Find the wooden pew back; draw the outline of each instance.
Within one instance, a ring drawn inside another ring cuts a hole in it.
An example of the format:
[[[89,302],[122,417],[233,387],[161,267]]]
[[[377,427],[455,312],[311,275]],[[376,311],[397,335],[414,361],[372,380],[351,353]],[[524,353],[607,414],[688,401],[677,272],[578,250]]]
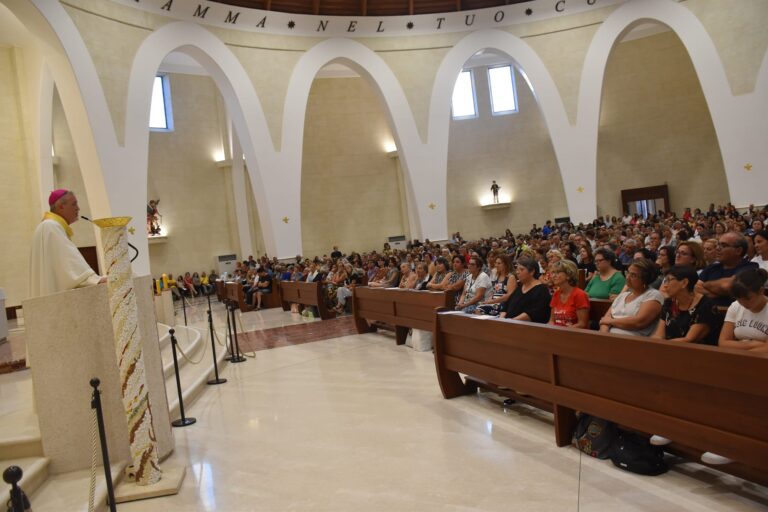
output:
[[[289,312],[291,303],[296,303],[305,306],[313,306],[317,307],[322,320],[334,318],[335,314],[327,308],[322,296],[322,283],[316,282],[302,282],[282,281],[280,284],[280,291],[283,309]]]
[[[379,321],[395,326],[397,344],[403,344],[409,328],[425,330],[432,330],[434,323],[435,309],[439,307],[450,308],[454,305],[454,292],[442,292],[420,291],[392,288],[374,288],[357,286],[353,291],[353,314],[357,330],[360,334],[372,331],[368,322]]]
[[[243,285],[238,282],[227,282],[225,285],[225,298],[229,301],[237,305],[241,312],[245,313],[250,311],[254,308],[245,301],[245,294],[243,290]]]
[[[435,321],[435,359],[441,390],[447,399],[472,390],[460,380],[459,373],[536,396],[554,404],[557,445],[568,445],[575,421],[574,410],[584,411],[643,432],[658,434],[695,449],[714,452],[738,461],[759,473],[768,474],[768,388],[768,355],[752,354],[706,346],[683,344],[506,320],[483,320],[464,315],[438,314]]]

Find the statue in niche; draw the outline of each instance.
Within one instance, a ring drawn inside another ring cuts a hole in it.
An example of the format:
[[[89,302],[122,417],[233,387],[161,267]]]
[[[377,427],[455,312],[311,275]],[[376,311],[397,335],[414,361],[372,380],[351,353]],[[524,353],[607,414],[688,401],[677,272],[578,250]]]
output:
[[[493,194],[493,203],[498,205],[499,201],[499,191],[501,187],[497,184],[495,180],[493,180],[492,185],[490,188]]]
[[[148,236],[159,236],[161,233],[161,225],[162,217],[159,213],[158,209],[159,199],[153,199],[155,200],[150,200],[147,206],[147,232]]]

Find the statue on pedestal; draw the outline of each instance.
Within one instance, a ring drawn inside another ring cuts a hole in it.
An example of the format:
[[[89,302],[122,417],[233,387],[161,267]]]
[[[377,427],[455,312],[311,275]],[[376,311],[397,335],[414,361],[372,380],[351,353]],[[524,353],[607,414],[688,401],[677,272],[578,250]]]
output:
[[[495,180],[494,179],[490,188],[493,194],[493,203],[498,205],[499,201],[499,191],[501,187],[497,184]]]

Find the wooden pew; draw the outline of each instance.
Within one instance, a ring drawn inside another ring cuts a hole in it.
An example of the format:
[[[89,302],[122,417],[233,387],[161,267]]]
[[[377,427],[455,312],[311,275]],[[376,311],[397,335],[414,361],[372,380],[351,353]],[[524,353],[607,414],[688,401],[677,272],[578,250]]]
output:
[[[226,290],[225,283],[222,279],[217,279],[214,283],[215,287],[216,295],[219,302],[223,302],[226,298]]]
[[[245,293],[243,289],[243,285],[238,282],[226,282],[225,287],[226,291],[225,298],[229,301],[237,305],[242,313],[248,312],[254,309],[252,305],[246,302]]]
[[[282,281],[280,284],[280,290],[282,305],[284,311],[290,311],[290,303],[296,303],[305,306],[316,306],[319,312],[320,318],[324,320],[335,318],[335,313],[327,308],[322,295],[323,291],[322,283],[316,282],[309,283],[305,282]]]
[[[604,299],[590,299],[590,304],[589,317],[590,325],[599,325],[600,320],[610,308],[613,302],[612,300]]]
[[[451,308],[454,304],[455,292],[442,292],[420,291],[392,288],[374,288],[357,286],[353,290],[353,314],[357,332],[361,334],[374,330],[368,322],[379,321],[394,325],[397,345],[404,344],[410,328],[432,331],[434,323],[435,309],[439,307]]]
[[[465,315],[437,314],[434,328],[435,360],[440,387],[445,399],[476,391],[476,384],[462,381],[459,371],[475,379],[527,393],[553,405],[556,445],[569,446],[576,420],[575,411],[583,411],[639,431],[663,436],[698,453],[710,451],[738,461],[718,468],[763,483],[768,481],[768,418],[768,356],[706,346],[685,344],[506,320],[484,320]]]

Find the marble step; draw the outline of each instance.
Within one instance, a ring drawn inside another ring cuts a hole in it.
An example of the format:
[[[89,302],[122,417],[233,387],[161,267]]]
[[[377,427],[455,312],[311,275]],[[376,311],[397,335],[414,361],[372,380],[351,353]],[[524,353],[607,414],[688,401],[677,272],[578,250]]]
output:
[[[177,341],[177,358],[180,370],[183,371],[184,367],[190,363],[182,354],[179,348],[189,357],[194,361],[199,360],[202,354],[209,348],[210,342],[204,335],[197,330],[192,328],[178,327],[175,334]],[[161,349],[161,356],[163,363],[163,368],[164,376],[165,380],[174,378],[174,369],[171,343],[167,342]],[[170,341],[170,335],[166,338]]]
[[[186,336],[185,330],[195,331],[198,338],[192,354],[186,353],[194,360],[200,359],[199,364],[191,364],[179,354],[179,378],[181,382],[182,395],[184,402],[185,413],[189,416],[189,408],[207,386],[206,382],[214,378],[213,361],[211,354],[211,342],[204,334],[197,330],[181,326],[176,328],[178,334],[177,340],[187,346],[180,336]],[[169,346],[161,351],[164,370],[170,367],[170,373],[166,373],[165,387],[168,398],[168,406],[172,420],[180,419],[179,404],[179,395],[176,385],[176,379],[173,369],[173,357]],[[216,343],[216,359],[218,363],[220,376],[227,363],[226,359],[227,355],[225,348]],[[219,332],[219,338],[224,341],[223,332]],[[190,339],[194,339],[193,334],[189,334]],[[183,359],[184,364],[180,364]]]
[[[49,475],[48,472],[49,462],[48,458],[37,456],[39,457],[29,457],[5,459],[0,460],[0,471],[3,471],[10,466],[17,466],[22,469],[23,475],[19,485],[28,497],[32,496],[41,485],[45,482]]]
[[[82,470],[49,476],[33,495],[28,495],[34,512],[88,512],[88,504],[91,470]],[[97,466],[96,471],[95,502],[95,512],[105,512],[109,509],[106,504],[107,490],[102,466]],[[126,463],[122,462],[111,463],[111,475],[115,487],[122,478]]]

